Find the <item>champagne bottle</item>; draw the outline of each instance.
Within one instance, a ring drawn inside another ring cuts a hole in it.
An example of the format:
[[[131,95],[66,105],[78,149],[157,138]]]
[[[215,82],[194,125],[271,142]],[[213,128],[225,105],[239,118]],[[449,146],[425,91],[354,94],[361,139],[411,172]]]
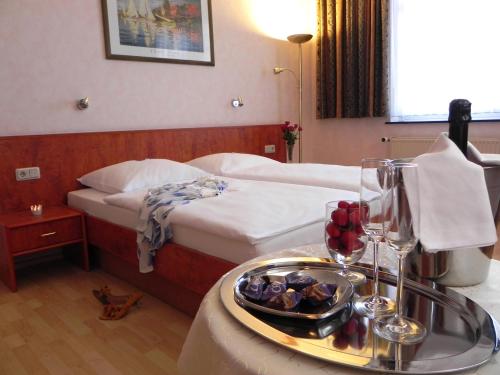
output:
[[[468,130],[468,125],[471,118],[471,103],[465,99],[455,99],[450,102],[449,109],[449,139],[453,141],[466,156],[467,154]]]

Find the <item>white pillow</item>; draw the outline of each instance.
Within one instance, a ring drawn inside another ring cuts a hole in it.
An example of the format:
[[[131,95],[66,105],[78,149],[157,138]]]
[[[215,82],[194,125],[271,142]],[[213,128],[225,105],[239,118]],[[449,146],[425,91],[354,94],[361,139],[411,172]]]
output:
[[[240,170],[260,165],[271,164],[281,164],[277,161],[266,157],[252,154],[232,153],[219,153],[217,154],[212,154],[197,158],[186,163],[190,165],[206,171],[212,174],[222,176],[226,175],[227,173],[236,172]]]
[[[148,159],[140,161],[132,160],[105,167],[89,173],[77,179],[82,184],[107,193],[114,193],[127,192],[150,187],[160,186],[167,183],[191,180],[199,177],[208,175],[205,171],[189,165],[165,159]]]

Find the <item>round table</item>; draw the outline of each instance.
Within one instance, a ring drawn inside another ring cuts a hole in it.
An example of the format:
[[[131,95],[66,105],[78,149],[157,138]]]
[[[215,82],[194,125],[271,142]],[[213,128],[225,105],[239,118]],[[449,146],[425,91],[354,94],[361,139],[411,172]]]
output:
[[[359,374],[367,371],[354,369],[318,360],[290,350],[269,341],[250,330],[241,324],[227,312],[221,301],[219,294],[220,280],[206,295],[194,320],[178,361],[179,372],[184,375],[272,375],[276,374],[297,375],[322,375],[329,374],[342,375]],[[500,322],[500,261],[492,260],[488,280],[478,285],[469,287],[451,288],[478,303]],[[259,258],[264,259],[307,256],[329,257],[325,247],[320,244],[277,252]],[[500,357],[494,356],[487,364],[466,374],[495,375],[500,374]],[[393,266],[394,262],[387,254],[381,261],[381,267]],[[371,255],[367,252],[362,261],[369,261]]]

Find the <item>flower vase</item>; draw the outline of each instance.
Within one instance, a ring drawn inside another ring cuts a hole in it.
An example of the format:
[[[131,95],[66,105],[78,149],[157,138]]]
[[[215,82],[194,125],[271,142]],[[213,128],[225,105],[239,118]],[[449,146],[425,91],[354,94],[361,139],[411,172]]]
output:
[[[287,144],[287,150],[288,160],[291,161],[292,161],[293,157],[293,154],[294,144]]]

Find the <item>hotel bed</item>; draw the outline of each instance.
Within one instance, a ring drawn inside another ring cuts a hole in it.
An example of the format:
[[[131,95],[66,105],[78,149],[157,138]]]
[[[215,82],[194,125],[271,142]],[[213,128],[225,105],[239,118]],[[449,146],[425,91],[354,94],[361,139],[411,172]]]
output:
[[[194,316],[204,295],[221,276],[243,260],[266,251],[292,246],[300,240],[309,242],[307,230],[323,226],[318,222],[294,231],[295,239],[290,235],[269,239],[253,245],[243,245],[235,239],[224,239],[225,244],[217,243],[223,239],[198,230],[197,236],[192,235],[188,228],[174,223],[176,234],[173,242],[169,242],[156,254],[154,271],[146,274],[139,273],[136,238],[133,215],[109,204],[101,205],[105,194],[90,191],[77,181],[78,177],[101,168],[128,160],[142,160],[146,158],[158,158],[174,160],[182,163],[204,155],[235,152],[262,155],[265,145],[276,144],[276,152],[268,156],[278,161],[285,161],[285,149],[280,125],[249,125],[183,129],[164,129],[129,131],[38,135],[7,137],[0,137],[0,153],[5,156],[0,169],[0,195],[5,198],[0,201],[0,212],[23,210],[34,202],[41,203],[45,206],[69,204],[86,211],[86,232],[92,255],[93,264],[99,265],[103,270],[129,282],[187,313]],[[16,182],[11,176],[11,172],[20,165],[38,165],[42,171],[42,178],[23,183]],[[70,168],[61,168],[61,160]],[[323,242],[322,237],[315,241]],[[85,206],[80,205],[85,200]]]
[[[97,255],[101,266],[107,271],[116,275],[163,299],[178,308],[193,315],[201,299],[211,286],[226,272],[236,265],[255,257],[283,249],[322,242],[323,238],[325,203],[331,200],[346,199],[357,199],[358,194],[350,191],[263,181],[241,180],[226,177],[220,178],[228,183],[227,189],[219,196],[195,200],[186,205],[176,206],[169,216],[174,237],[156,253],[153,273],[140,274],[137,256],[136,231],[140,207],[147,189],[111,194],[90,188],[73,191],[68,194],[68,205],[86,213],[89,236],[89,242],[99,248]]]
[[[228,184],[228,188],[221,196],[196,200],[187,205],[177,206],[170,215],[173,237],[172,242],[238,264],[258,256],[286,248],[321,242],[323,238],[324,205],[327,201],[342,199],[357,199],[357,194],[353,192],[297,185],[287,185],[271,182],[246,181],[229,178],[223,178]],[[68,197],[69,206],[79,209],[91,216],[135,231],[142,200],[148,189],[142,189],[126,193],[110,194],[90,188],[69,192]]]
[[[279,182],[323,187],[346,190],[358,192],[360,183],[361,174],[361,170],[359,166],[349,166],[309,163],[303,163],[299,164],[291,163],[284,163],[268,158],[256,155],[237,153],[219,153],[200,157],[186,163],[188,164],[217,175],[241,179]]]

